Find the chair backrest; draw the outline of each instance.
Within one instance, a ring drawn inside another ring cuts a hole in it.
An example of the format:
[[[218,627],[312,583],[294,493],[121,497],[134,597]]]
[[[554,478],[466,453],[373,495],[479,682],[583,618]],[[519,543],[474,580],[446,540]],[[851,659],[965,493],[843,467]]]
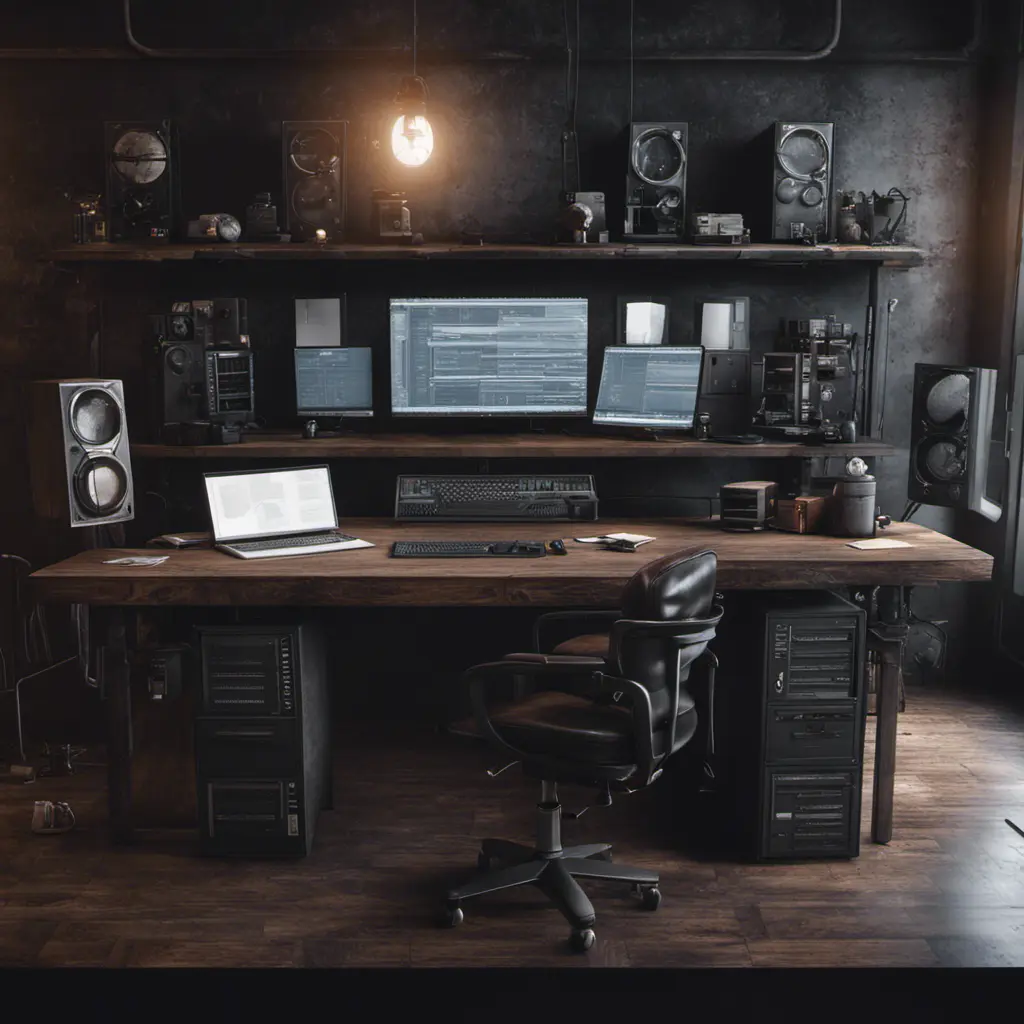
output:
[[[654,622],[679,622],[679,632],[666,637],[625,636],[619,654],[623,674],[645,686],[652,693],[674,686],[678,669],[680,684],[686,684],[691,663],[706,649],[707,639],[687,644],[686,635],[696,636],[705,631],[714,613],[717,576],[717,556],[713,550],[681,550],[644,565],[630,580],[623,593],[622,612],[624,619]]]

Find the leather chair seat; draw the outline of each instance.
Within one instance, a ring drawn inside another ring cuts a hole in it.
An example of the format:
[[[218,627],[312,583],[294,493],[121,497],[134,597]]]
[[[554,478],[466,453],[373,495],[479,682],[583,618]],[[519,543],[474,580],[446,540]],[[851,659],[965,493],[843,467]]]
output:
[[[559,655],[582,656],[607,659],[610,642],[610,634],[586,634],[569,639],[554,647],[553,653]]]
[[[594,765],[629,765],[635,763],[634,728],[630,709],[619,705],[595,703],[588,699],[557,691],[536,693],[491,716],[495,728],[512,745],[530,754]],[[693,733],[696,727],[695,703],[689,695],[681,695],[676,738]],[[656,753],[664,742],[665,730],[659,730],[655,735]]]

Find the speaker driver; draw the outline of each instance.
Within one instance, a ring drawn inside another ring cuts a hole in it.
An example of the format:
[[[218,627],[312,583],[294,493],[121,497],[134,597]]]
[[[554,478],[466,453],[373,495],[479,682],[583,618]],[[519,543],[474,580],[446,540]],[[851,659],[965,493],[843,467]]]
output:
[[[823,175],[828,166],[829,148],[824,138],[818,131],[808,128],[796,128],[785,135],[777,149],[777,160],[786,174],[800,181],[810,181]]]
[[[75,472],[74,483],[75,491],[79,501],[93,515],[108,515],[118,510],[124,503],[128,493],[128,476],[121,463],[109,456],[99,456],[85,458]]]
[[[922,446],[918,453],[919,471],[924,479],[945,482],[962,479],[965,469],[963,447],[948,438],[937,438]]]
[[[186,348],[179,346],[168,349],[166,356],[167,365],[173,374],[180,376],[185,374],[191,366],[192,360],[190,352]]]
[[[933,424],[953,430],[960,430],[965,423],[969,408],[971,381],[967,375],[960,373],[953,373],[940,379],[929,389],[925,403],[926,414]]]
[[[116,401],[108,392],[97,389],[85,389],[75,396],[69,408],[69,424],[74,435],[84,445],[104,445],[112,443],[120,434],[122,422],[120,409]]]
[[[633,168],[638,177],[648,184],[655,185],[667,184],[677,177],[682,169],[687,157],[680,141],[664,128],[653,128],[643,132],[634,140],[632,158]]]
[[[120,136],[114,144],[111,156],[113,167],[124,180],[139,185],[148,185],[159,179],[167,171],[168,151],[162,140],[153,132],[131,130]]]

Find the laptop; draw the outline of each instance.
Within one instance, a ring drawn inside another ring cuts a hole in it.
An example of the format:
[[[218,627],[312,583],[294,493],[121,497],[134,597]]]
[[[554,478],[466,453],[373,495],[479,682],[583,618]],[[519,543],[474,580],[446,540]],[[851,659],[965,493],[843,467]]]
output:
[[[268,470],[208,473],[204,476],[215,548],[237,557],[249,559],[298,555],[372,547],[370,543],[339,532],[328,466],[315,466]]]

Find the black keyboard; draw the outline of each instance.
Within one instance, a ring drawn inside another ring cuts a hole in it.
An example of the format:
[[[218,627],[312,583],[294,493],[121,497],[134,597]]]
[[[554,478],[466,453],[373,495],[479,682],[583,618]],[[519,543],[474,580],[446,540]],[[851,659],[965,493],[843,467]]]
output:
[[[453,558],[464,557],[543,557],[546,553],[544,543],[539,541],[398,541],[393,543],[391,557]]]
[[[253,541],[242,541],[230,542],[230,546],[242,551],[256,551],[319,546],[357,539],[353,537],[335,532],[309,534],[269,538]]]
[[[517,476],[495,475],[461,476],[398,476],[396,491],[395,518],[401,520],[493,521],[566,520],[597,520],[597,497],[592,476],[576,474],[559,476]]]

